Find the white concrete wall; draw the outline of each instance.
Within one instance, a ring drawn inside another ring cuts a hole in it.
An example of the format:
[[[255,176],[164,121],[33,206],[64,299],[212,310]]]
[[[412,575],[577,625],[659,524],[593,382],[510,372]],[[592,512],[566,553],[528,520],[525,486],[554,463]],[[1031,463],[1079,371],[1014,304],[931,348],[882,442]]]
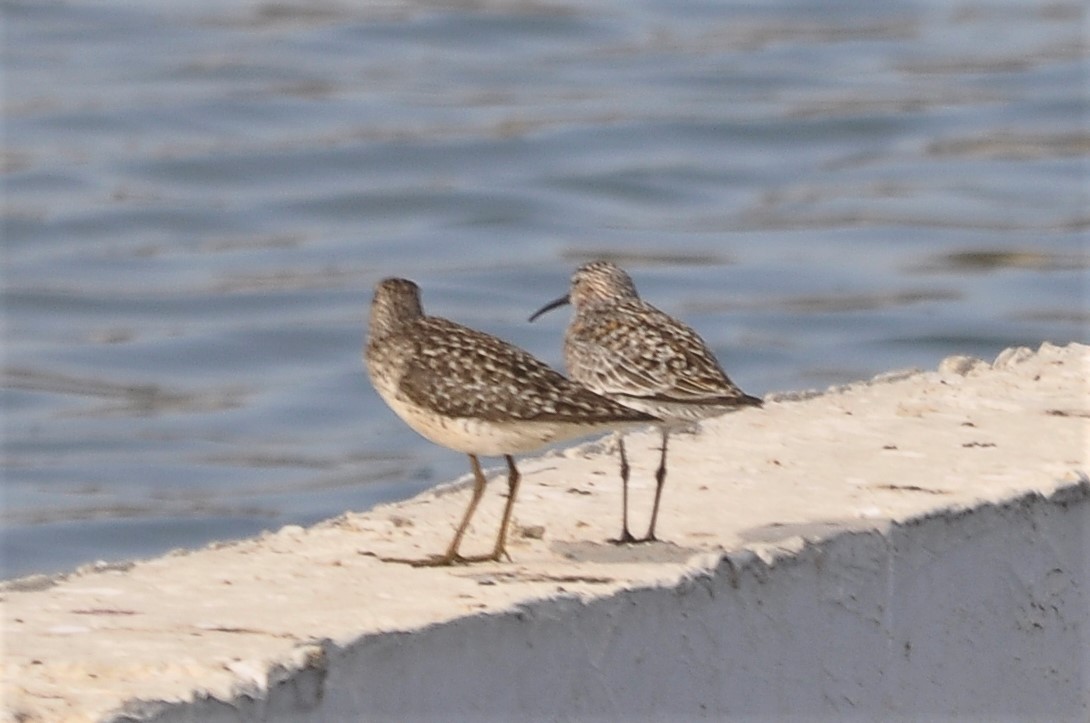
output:
[[[1085,478],[1045,498],[1033,492],[1009,502],[941,511],[879,529],[847,531],[793,549],[791,539],[770,563],[749,552],[723,559],[709,574],[692,576],[675,587],[634,589],[587,601],[561,595],[505,613],[466,617],[415,632],[370,635],[340,649],[330,644],[306,666],[252,699],[132,706],[121,720],[190,721],[508,720],[859,719],[1084,721],[1090,719],[1090,485]],[[758,532],[769,541],[775,527]]]
[[[670,476],[659,531],[669,543],[612,546],[619,512],[617,461],[606,440],[520,461],[524,479],[510,541],[511,561],[444,568],[413,568],[383,558],[417,558],[443,549],[466,504],[465,488],[454,486],[315,525],[122,565],[0,584],[0,628],[3,632],[0,722],[215,721],[837,719],[1090,721],[1090,393],[1090,346],[1043,344],[1039,350],[1008,349],[994,362],[949,358],[934,372],[892,375],[816,397],[769,399],[764,408],[725,415],[671,441]],[[636,516],[648,514],[660,438],[652,429],[627,436]],[[466,542],[469,553],[489,548],[502,509],[501,482],[488,491]]]

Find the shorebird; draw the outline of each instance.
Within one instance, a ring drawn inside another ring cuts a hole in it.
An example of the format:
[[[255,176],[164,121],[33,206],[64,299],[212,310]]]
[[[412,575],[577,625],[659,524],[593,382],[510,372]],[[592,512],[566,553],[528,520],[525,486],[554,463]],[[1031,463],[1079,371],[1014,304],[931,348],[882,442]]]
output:
[[[512,455],[536,451],[548,444],[600,432],[657,422],[654,416],[612,401],[575,384],[532,355],[496,337],[423,312],[418,285],[406,279],[388,278],[375,285],[365,359],[372,385],[391,409],[414,430],[435,444],[468,454],[475,483],[470,502],[449,546],[443,554],[420,560],[391,559],[419,566],[437,566],[502,559],[506,554],[507,529],[521,478]],[[458,549],[487,484],[477,455],[504,455],[508,469],[508,496],[492,553],[476,556],[462,556]]]
[[[622,436],[619,443],[623,511],[621,535],[614,542],[623,543],[656,541],[655,530],[666,473],[667,445],[670,431],[707,418],[745,407],[763,405],[760,399],[743,393],[725,374],[711,350],[693,329],[641,299],[629,274],[611,262],[597,261],[583,265],[572,276],[569,293],[544,306],[530,317],[530,321],[553,309],[570,303],[575,311],[564,338],[565,363],[570,377],[588,388],[633,409],[661,418],[662,445],[653,508],[648,530],[644,538],[634,538],[628,527],[628,492],[629,470]]]

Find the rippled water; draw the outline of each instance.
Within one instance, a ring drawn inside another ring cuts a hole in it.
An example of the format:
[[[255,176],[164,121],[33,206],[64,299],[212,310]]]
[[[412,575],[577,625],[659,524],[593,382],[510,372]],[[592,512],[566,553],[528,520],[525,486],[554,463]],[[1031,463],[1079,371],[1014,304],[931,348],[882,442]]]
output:
[[[1085,9],[1079,2],[515,2],[233,2],[6,2],[4,178],[4,575],[59,570],[97,559],[127,559],[364,508],[463,474],[465,458],[417,438],[381,404],[364,378],[359,357],[371,285],[388,274],[420,282],[428,310],[511,339],[559,366],[564,313],[527,325],[527,314],[564,291],[571,269],[588,258],[611,257],[629,268],[646,298],[698,328],[748,393],[819,387],[908,366],[932,367],[949,353],[992,357],[1005,346],[1087,339],[1088,95]]]

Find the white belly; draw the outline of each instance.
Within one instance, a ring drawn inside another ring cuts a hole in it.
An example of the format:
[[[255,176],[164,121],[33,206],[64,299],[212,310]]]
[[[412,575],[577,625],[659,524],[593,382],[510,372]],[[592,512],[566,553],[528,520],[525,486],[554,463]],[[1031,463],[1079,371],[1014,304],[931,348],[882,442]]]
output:
[[[522,421],[503,422],[443,415],[409,402],[381,385],[376,384],[377,391],[394,412],[415,431],[430,441],[453,450],[469,454],[492,456],[522,454],[536,451],[553,442],[576,438],[609,429],[612,425]]]

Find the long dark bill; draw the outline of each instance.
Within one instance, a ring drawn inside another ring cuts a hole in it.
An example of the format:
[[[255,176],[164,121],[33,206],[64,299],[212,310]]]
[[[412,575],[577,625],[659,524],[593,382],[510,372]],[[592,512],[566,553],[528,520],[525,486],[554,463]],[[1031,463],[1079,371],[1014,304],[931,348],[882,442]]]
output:
[[[570,303],[570,299],[568,295],[565,295],[547,304],[529,317],[529,322],[533,322],[538,317],[556,308]]]

